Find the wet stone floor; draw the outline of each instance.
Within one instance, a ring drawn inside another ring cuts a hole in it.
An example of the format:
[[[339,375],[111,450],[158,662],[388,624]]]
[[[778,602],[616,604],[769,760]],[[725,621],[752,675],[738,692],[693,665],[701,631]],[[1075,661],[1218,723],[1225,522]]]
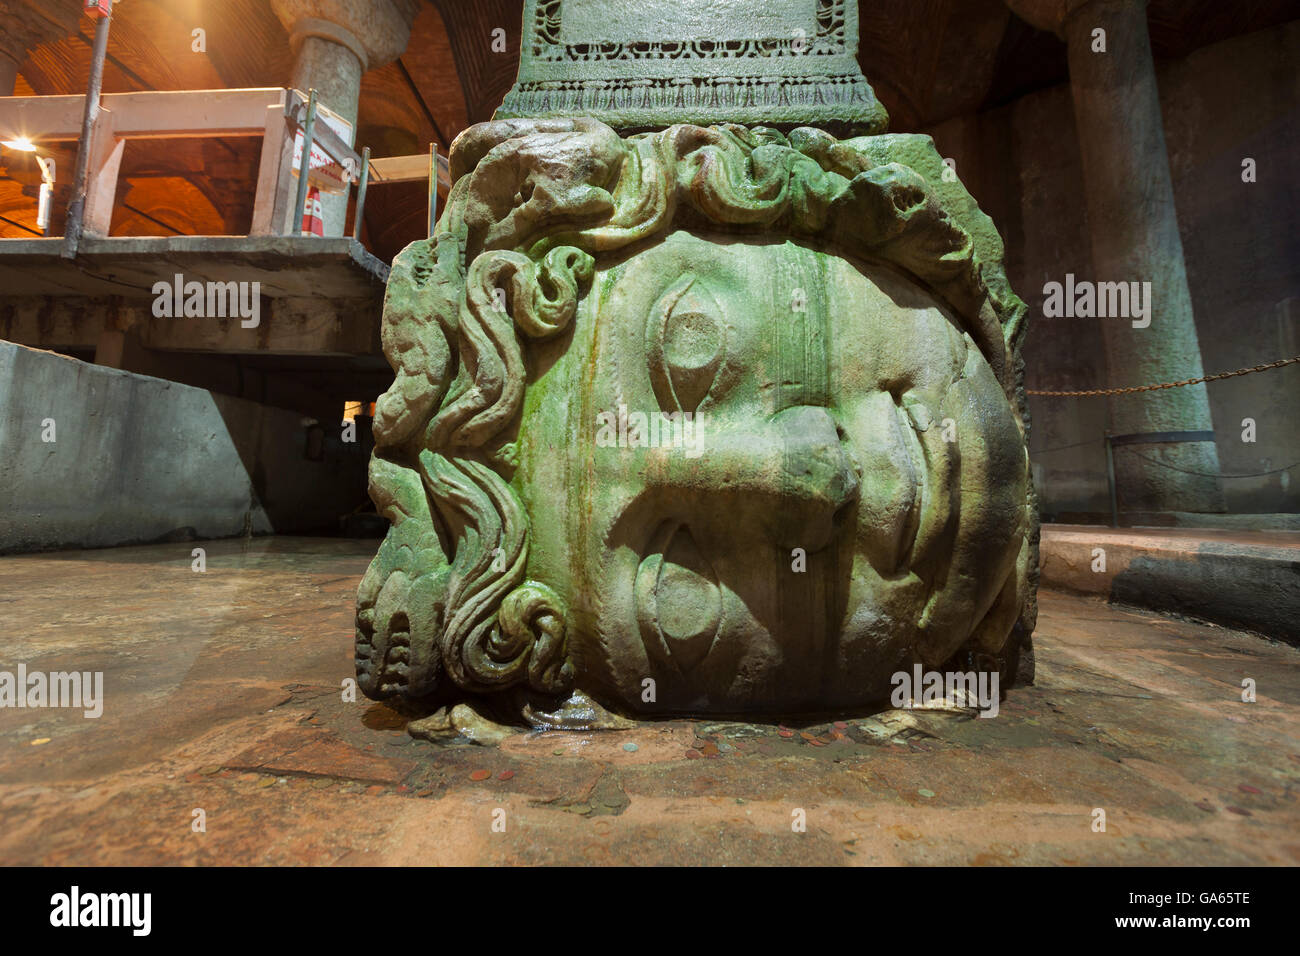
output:
[[[402,716],[380,703],[343,700],[342,681],[351,675],[352,601],[375,542],[301,538],[206,542],[206,571],[192,570],[192,543],[0,558],[0,605],[7,625],[0,672],[102,671],[105,703],[98,719],[70,709],[0,707],[0,862],[59,864],[975,864],[1297,864],[1300,856],[1300,650],[1261,638],[1049,592],[1042,594],[1035,685],[1010,689],[995,719],[926,710],[845,715],[809,726],[682,720],[646,723],[629,731],[517,733],[498,747],[411,739]],[[1246,678],[1255,681],[1255,703],[1241,701]]]

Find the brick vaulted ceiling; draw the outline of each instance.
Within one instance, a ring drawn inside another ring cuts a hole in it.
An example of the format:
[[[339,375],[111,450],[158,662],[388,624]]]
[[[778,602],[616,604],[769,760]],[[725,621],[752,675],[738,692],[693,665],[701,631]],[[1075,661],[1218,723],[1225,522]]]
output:
[[[953,116],[985,108],[1068,79],[1063,45],[1053,36],[1036,31],[1010,14],[1001,0],[860,0],[861,63],[891,115],[892,130],[925,129]],[[378,157],[425,152],[432,141],[443,151],[462,129],[490,117],[515,78],[523,0],[422,0],[405,54],[396,61],[363,76],[357,141]],[[104,92],[270,86],[287,83],[292,61],[288,37],[267,0],[123,0],[115,13],[104,80]],[[124,160],[113,233],[238,232],[246,229],[257,159],[255,140],[200,141],[162,156],[137,147]],[[86,88],[93,23],[83,16],[50,16],[54,4],[80,8],[80,0],[0,0],[0,35],[42,37],[19,66],[16,95],[80,93]],[[1156,57],[1181,57],[1206,43],[1284,22],[1297,16],[1297,0],[1152,0],[1149,14]],[[423,222],[422,190],[393,185],[373,192],[366,221],[379,253],[389,255]],[[0,236],[31,235],[35,217],[33,176],[6,154],[0,176]],[[191,52],[191,30],[206,30],[206,52]],[[494,30],[504,30],[505,52],[493,51]],[[59,169],[71,169],[71,157],[59,157]]]

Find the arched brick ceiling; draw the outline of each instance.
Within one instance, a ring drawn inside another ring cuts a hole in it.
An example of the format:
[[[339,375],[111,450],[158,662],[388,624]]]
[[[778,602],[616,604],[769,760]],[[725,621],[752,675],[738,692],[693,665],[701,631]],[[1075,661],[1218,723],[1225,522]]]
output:
[[[206,58],[220,78],[222,87],[235,88],[278,86],[288,81],[293,61],[286,32],[266,0],[143,0],[154,8],[174,11],[173,16],[181,29],[178,33],[183,45],[177,57]],[[207,30],[206,54],[190,53],[190,35],[195,26]],[[179,88],[205,88],[183,86]]]
[[[221,235],[230,233],[226,218],[206,191],[188,177],[180,175],[171,175],[129,181],[114,212],[112,234],[120,236],[148,236],[165,235]]]
[[[1180,58],[1202,46],[1230,37],[1277,25],[1300,16],[1300,4],[1292,0],[1152,0],[1148,12],[1153,51],[1157,57]]]
[[[368,250],[388,262],[409,243],[426,235],[427,221],[427,186],[420,182],[403,182],[368,192],[366,203],[366,231],[363,237]]]
[[[117,6],[114,15],[104,76],[104,92],[122,92],[145,89],[200,89],[279,85],[292,67],[287,36],[266,0],[222,0],[220,4],[203,0],[130,0]],[[76,32],[55,42],[42,44],[29,52],[29,58],[19,69],[31,91],[38,94],[79,93],[86,89],[94,22],[82,15],[75,20]],[[206,52],[192,52],[192,31],[197,27],[206,30]],[[27,0],[30,7],[46,0]]]
[[[431,4],[424,4],[413,23],[407,49],[398,61],[365,74],[362,81],[359,115],[358,143],[371,146],[373,155],[379,156],[426,151],[430,142],[437,142],[444,154],[454,136],[468,125],[465,95],[456,67],[452,45],[438,8]],[[409,145],[390,151],[382,148],[389,139],[405,139]],[[394,136],[394,131],[406,131],[406,137]]]
[[[247,137],[160,140],[132,139],[124,147],[111,235],[245,235],[251,225],[254,194],[246,185],[256,180],[260,151],[260,140]],[[190,215],[172,215],[172,211],[189,207],[191,197],[203,196]],[[179,190],[178,182],[189,182],[191,187]],[[135,222],[129,230],[126,222]]]
[[[432,0],[442,15],[455,57],[455,64],[465,91],[464,97],[470,124],[489,120],[513,84],[518,66],[521,37],[523,0],[477,0],[473,3],[466,3],[461,0]],[[505,31],[505,52],[492,51],[493,32],[497,28]]]

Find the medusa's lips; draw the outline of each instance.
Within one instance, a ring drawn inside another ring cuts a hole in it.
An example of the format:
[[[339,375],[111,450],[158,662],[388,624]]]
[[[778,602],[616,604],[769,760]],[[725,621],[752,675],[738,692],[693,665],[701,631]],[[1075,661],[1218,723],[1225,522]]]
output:
[[[928,402],[910,389],[897,395],[883,390],[870,394],[842,413],[842,432],[855,460],[862,463],[865,484],[853,520],[859,553],[883,577],[894,580],[911,573],[931,581],[951,556],[951,538],[960,509],[960,449],[956,441],[945,440],[943,421],[932,395]]]
[[[902,434],[915,467],[917,479],[903,538],[905,544],[900,563],[924,579],[931,580],[950,559],[961,507],[960,466],[960,445],[946,438],[941,424],[931,408],[919,402],[905,402],[899,409]]]

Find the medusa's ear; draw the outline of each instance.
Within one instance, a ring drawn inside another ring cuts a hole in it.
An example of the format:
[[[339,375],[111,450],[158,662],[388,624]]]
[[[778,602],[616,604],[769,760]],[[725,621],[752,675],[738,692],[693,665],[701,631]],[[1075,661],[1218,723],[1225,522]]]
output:
[[[589,129],[602,125],[593,120],[579,118],[575,119],[551,119],[543,120],[523,119],[501,120],[477,124],[465,130],[453,140],[449,156],[449,171],[453,182],[473,171],[487,153],[502,143],[536,134],[564,133]]]

